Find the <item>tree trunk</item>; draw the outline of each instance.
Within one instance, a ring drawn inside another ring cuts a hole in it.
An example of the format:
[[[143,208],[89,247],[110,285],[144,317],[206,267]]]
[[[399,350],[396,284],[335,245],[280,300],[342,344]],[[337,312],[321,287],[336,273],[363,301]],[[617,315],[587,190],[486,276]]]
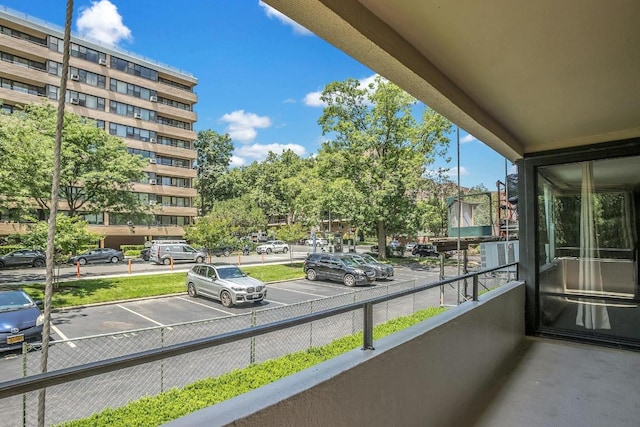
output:
[[[377,231],[378,249],[379,253],[378,258],[381,260],[386,260],[386,229],[385,224],[383,219],[378,219],[377,224]]]

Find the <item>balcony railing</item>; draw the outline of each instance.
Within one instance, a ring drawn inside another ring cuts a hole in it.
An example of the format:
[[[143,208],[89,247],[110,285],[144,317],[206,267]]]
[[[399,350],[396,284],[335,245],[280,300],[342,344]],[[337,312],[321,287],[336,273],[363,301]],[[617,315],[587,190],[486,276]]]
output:
[[[73,388],[62,393],[69,396],[78,394],[85,396],[83,406],[87,413],[72,413],[71,408],[47,417],[54,423],[68,421],[70,417],[83,417],[100,410],[98,406],[90,406],[86,400],[86,396],[95,396],[98,402],[102,402],[100,394],[85,388],[97,386],[100,381],[89,382],[80,380],[139,366],[180,356],[194,356],[195,352],[235,343],[243,348],[231,347],[231,351],[244,350],[243,340],[249,340],[251,357],[236,357],[232,360],[245,359],[254,364],[262,355],[256,356],[256,348],[261,349],[254,340],[258,337],[279,331],[290,330],[295,338],[300,338],[299,330],[292,329],[306,324],[313,333],[326,334],[326,325],[313,328],[314,322],[348,313],[349,333],[363,332],[362,350],[374,350],[373,333],[374,323],[386,315],[381,313],[391,309],[383,304],[392,301],[401,302],[398,306],[406,306],[401,297],[414,297],[414,311],[417,294],[436,288],[457,289],[453,284],[470,283],[472,295],[464,296],[464,300],[477,300],[482,287],[486,289],[517,278],[519,264],[513,263],[421,285],[410,283],[407,288],[372,297],[367,296],[379,294],[383,287],[374,287],[342,296],[334,302],[337,306],[313,312],[315,307],[331,306],[323,300],[310,301],[311,307],[301,305],[289,311],[290,306],[250,313],[241,319],[234,316],[231,323],[219,328],[213,327],[210,320],[207,324],[193,322],[186,326],[193,328],[188,333],[191,337],[200,332],[203,337],[173,344],[176,340],[169,332],[177,329],[175,324],[162,329],[154,328],[131,334],[131,341],[126,343],[121,340],[113,354],[123,353],[127,348],[152,348],[102,360],[86,362],[93,357],[86,354],[60,354],[62,362],[54,364],[50,362],[50,366],[63,366],[73,363],[71,356],[84,363],[7,381],[0,383],[0,406],[4,413],[15,412],[11,398],[21,401],[17,406],[24,407],[23,416],[32,419],[35,398],[32,392],[77,381]],[[171,376],[168,365],[160,367],[159,383],[148,388],[136,386],[133,392],[139,394],[135,396],[116,396],[126,402],[147,395],[160,392],[169,387],[163,378]],[[309,345],[328,340],[326,336],[310,336],[299,339]],[[279,316],[278,309],[286,314],[307,311],[311,313],[274,321]],[[60,352],[70,346],[72,339],[58,344],[59,349],[49,351],[50,355]],[[91,347],[89,338],[75,340],[78,347]],[[142,340],[144,332],[159,340],[151,343]],[[390,284],[385,293],[397,286],[408,286],[406,282]],[[131,371],[124,371],[128,381],[137,378]],[[216,329],[231,331],[211,336],[206,336]],[[33,364],[39,353],[29,352]],[[382,304],[382,312],[377,311],[374,318],[374,307]],[[155,377],[145,370],[145,380]],[[53,389],[52,394],[60,394],[61,390]],[[23,362],[25,375],[27,371],[27,362]],[[237,329],[239,324],[252,326]],[[274,352],[269,352],[265,358],[273,357]],[[356,314],[361,311],[362,317],[358,320]],[[104,354],[103,348],[95,353]],[[216,359],[205,356],[208,361]],[[344,332],[345,328],[340,327],[340,333]],[[72,405],[74,399],[68,398]],[[456,301],[461,301],[459,294]],[[256,320],[257,315],[263,317]],[[329,340],[337,339],[332,336]],[[116,341],[108,337],[111,342]]]

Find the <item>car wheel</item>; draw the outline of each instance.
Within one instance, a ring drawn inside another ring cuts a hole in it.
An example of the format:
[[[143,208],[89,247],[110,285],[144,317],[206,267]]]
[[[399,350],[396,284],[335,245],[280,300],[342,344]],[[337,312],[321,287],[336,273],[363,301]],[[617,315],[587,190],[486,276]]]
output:
[[[220,294],[220,298],[221,304],[225,307],[231,307],[232,305],[232,299],[230,293],[227,291],[222,291]]]
[[[0,261],[0,269],[4,268],[4,263]]]
[[[111,263],[115,263],[114,264],[119,262],[119,258],[117,256],[113,256],[110,261]]]
[[[267,248],[266,251],[267,254],[271,254],[272,252],[273,251],[269,248]]]
[[[200,256],[198,257],[197,257],[195,261],[199,264],[204,262],[204,258]]]
[[[224,250],[223,255],[226,257],[228,257],[230,254],[229,250]]]
[[[355,276],[354,276],[351,274],[346,274],[344,277],[343,281],[346,286],[351,287],[355,286],[356,282]]]
[[[285,255],[288,251],[288,248],[286,247],[284,249],[283,247],[283,252]]]
[[[85,265],[87,264],[87,260],[84,258],[79,258],[77,262],[81,265]]]
[[[163,264],[166,265],[170,265],[171,263],[171,259],[169,258],[164,258],[162,261]]]
[[[311,281],[315,281],[317,278],[317,272],[313,269],[308,269],[306,273],[306,278]]]
[[[188,285],[187,291],[189,296],[192,297],[196,297],[197,295],[197,291],[194,283],[189,282]]]
[[[45,260],[41,259],[35,259],[33,262],[33,267],[40,268],[45,266]]]

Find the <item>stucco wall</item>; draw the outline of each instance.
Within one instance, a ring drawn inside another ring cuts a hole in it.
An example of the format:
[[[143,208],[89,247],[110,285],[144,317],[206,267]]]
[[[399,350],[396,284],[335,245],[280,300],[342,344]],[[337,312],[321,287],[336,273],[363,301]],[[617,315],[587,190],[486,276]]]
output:
[[[262,388],[187,416],[168,424],[172,426],[224,425],[249,426],[443,426],[464,425],[475,418],[475,408],[482,408],[493,387],[505,377],[507,365],[524,337],[524,307],[525,289],[523,283],[514,282],[481,296],[479,302],[469,302],[399,333],[376,342],[374,351],[356,350]]]

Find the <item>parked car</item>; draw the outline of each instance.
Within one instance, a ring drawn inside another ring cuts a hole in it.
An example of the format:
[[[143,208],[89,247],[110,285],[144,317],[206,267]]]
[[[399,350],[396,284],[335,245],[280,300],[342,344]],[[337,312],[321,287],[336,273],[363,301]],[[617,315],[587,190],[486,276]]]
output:
[[[158,243],[152,245],[150,249],[150,261],[156,264],[170,265],[173,259],[173,263],[190,262],[203,263],[207,256],[206,251],[196,249],[185,243],[171,244]]]
[[[267,289],[265,284],[257,279],[250,277],[237,266],[230,264],[214,263],[216,264],[202,264],[194,266],[187,274],[186,281],[187,291],[190,297],[195,297],[198,295],[203,295],[220,301],[224,307],[228,307],[241,303],[248,302],[259,303],[265,299],[267,295]]]
[[[408,242],[405,244],[405,248],[406,250],[411,252],[415,247],[418,244],[415,242]]]
[[[5,291],[0,291],[0,351],[5,351],[20,348],[24,341],[41,341],[44,318],[38,306],[43,303],[40,301],[34,301],[23,290],[7,290]]]
[[[219,257],[222,256],[227,257],[233,252],[233,248],[229,246],[221,246],[223,247],[218,247],[210,249],[208,249],[208,253],[211,255],[216,255],[214,256]]]
[[[320,246],[321,247],[328,245],[328,241],[326,239],[322,238],[316,238],[315,243],[316,247]],[[308,239],[305,241],[305,245],[308,246],[313,246],[314,244],[313,239]]]
[[[387,247],[392,248],[390,249],[396,250],[401,246],[400,242],[397,240],[391,240],[387,245]]]
[[[140,253],[139,257],[143,259],[145,261],[149,261],[150,259],[150,248],[145,248],[141,250]]]
[[[437,246],[430,244],[417,244],[412,251],[413,256],[426,257],[437,257],[441,255],[437,250]],[[449,258],[453,255],[453,251],[445,251],[444,254],[445,258]]]
[[[369,254],[358,254],[353,253],[349,254],[344,255],[350,257],[358,263],[362,265],[367,265],[373,267],[375,271],[376,275],[376,280],[384,280],[394,276],[394,269],[392,265],[380,262]]]
[[[123,251],[109,248],[98,248],[89,250],[81,254],[74,256],[69,259],[69,263],[73,264],[77,264],[84,265],[88,263],[99,262],[108,262],[115,263],[120,262],[124,260],[124,256]]]
[[[259,254],[264,253],[268,254],[275,253],[280,253],[278,252],[287,253],[289,250],[288,245],[286,242],[279,240],[270,240],[265,243],[260,245],[256,247],[256,252]]]
[[[323,279],[339,281],[350,287],[363,284],[368,284],[376,280],[376,270],[371,266],[359,264],[348,255],[343,255],[324,253],[313,253],[308,255],[304,262],[303,269],[308,280],[313,281],[317,279]]]
[[[22,249],[10,252],[0,257],[0,268],[25,265],[27,266],[40,267],[45,267],[45,253],[39,250],[31,249]]]

